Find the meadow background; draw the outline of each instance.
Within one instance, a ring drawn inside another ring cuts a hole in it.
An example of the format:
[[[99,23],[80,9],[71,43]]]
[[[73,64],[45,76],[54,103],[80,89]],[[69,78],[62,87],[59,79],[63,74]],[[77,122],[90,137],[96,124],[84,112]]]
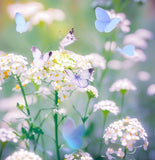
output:
[[[57,50],[61,40],[71,28],[74,28],[75,34],[78,39],[79,40],[66,48],[78,54],[85,55],[92,53],[98,53],[106,57],[102,51],[105,42],[103,41],[105,35],[97,31],[94,24],[95,19],[95,14],[93,6],[93,0],[39,0],[36,2],[40,2],[44,5],[44,9],[52,8],[61,9],[65,14],[65,19],[61,21],[53,21],[53,23],[49,25],[42,22],[32,28],[32,30],[22,34],[17,33],[15,27],[16,29],[15,21],[10,18],[7,12],[7,7],[8,5],[18,1],[8,0],[0,0],[0,50],[9,53],[15,53],[27,57],[29,62],[33,61],[32,53],[30,49],[34,45],[44,52],[52,50]],[[133,118],[137,118],[142,124],[148,135],[149,146],[147,151],[143,151],[143,149],[138,149],[135,158],[137,160],[154,160],[155,158],[155,96],[147,96],[147,89],[150,84],[155,83],[155,40],[154,38],[149,41],[147,49],[144,50],[147,58],[145,62],[139,62],[131,68],[127,70],[120,70],[114,71],[109,69],[104,79],[99,92],[100,94],[99,98],[91,102],[90,107],[98,101],[104,99],[109,99],[113,96],[108,90],[112,83],[118,79],[125,78],[129,78],[134,83],[137,88],[136,92],[129,91],[125,99],[125,108],[124,110],[127,115]],[[148,0],[144,5],[132,2],[128,5],[126,9],[122,11],[126,14],[128,19],[131,20],[131,33],[140,28],[144,28],[149,30],[155,35],[155,4],[154,7],[152,1]],[[16,102],[21,100],[20,93],[14,93],[12,90],[15,84],[15,80],[11,79],[7,79],[3,85],[3,89],[0,93],[0,127],[7,125],[2,121],[4,118],[8,120],[17,115],[16,110]],[[86,95],[77,93],[74,94],[70,100],[64,103],[63,105],[72,116],[76,119],[77,123],[80,121],[74,110],[70,109],[70,101],[73,101],[82,111],[82,106],[85,102]],[[94,131],[89,137],[92,137],[100,135],[100,128],[101,126],[95,118],[97,115],[99,119],[103,120],[101,113],[98,112],[93,114],[89,121],[90,121]],[[49,102],[41,97],[39,103],[31,105],[32,112],[34,112],[43,106],[48,106]],[[150,73],[151,77],[148,81],[140,81],[138,78],[138,71],[145,71]],[[52,135],[55,133],[51,133],[52,129],[51,125],[53,120],[49,118],[48,123],[42,127]],[[4,155],[8,155],[14,151],[14,144],[10,144],[4,152]],[[54,150],[54,146],[52,146],[50,140],[47,138],[45,142],[45,147],[52,149],[49,150]],[[93,144],[89,149],[89,153],[94,155],[97,148],[97,144]],[[116,119],[113,115],[111,115],[107,122],[107,126]],[[120,96],[116,94],[115,98],[116,104],[120,104]],[[31,85],[26,91],[31,93]],[[118,60],[122,58],[122,57],[116,55]],[[28,2],[29,0],[25,1],[19,0],[19,2]],[[111,9],[113,8],[103,7],[106,9]]]

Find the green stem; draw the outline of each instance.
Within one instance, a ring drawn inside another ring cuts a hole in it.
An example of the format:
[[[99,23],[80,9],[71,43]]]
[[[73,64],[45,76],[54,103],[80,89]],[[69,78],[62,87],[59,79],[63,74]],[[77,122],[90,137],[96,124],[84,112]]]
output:
[[[125,160],[125,159],[127,152],[127,148],[125,147],[124,151],[124,155],[123,160]]]
[[[85,113],[83,119],[83,123],[84,125],[87,119],[86,118],[88,110],[89,105],[91,98],[88,97],[88,101],[86,107]]]
[[[125,95],[126,94],[120,93],[122,94],[121,101],[121,109],[120,118],[122,118],[123,114],[124,101]]]
[[[1,142],[1,143],[0,156],[0,160],[4,149],[7,142]]]
[[[20,87],[21,89],[22,94],[25,102],[25,106],[27,111],[28,116],[30,117],[30,112],[28,104],[26,98],[25,92],[22,85],[21,80],[20,82],[20,77],[18,76],[16,76]],[[31,118],[30,119],[31,121]]]
[[[100,144],[99,153],[101,153],[103,141],[103,137],[102,139],[104,132],[105,126],[108,114],[104,114],[103,112],[104,117],[103,118],[104,122],[103,120],[103,128],[101,133],[102,135],[101,136],[101,140]]]
[[[60,160],[59,146],[58,137],[58,113],[55,113],[54,117],[55,129],[55,142],[57,155],[57,159]],[[55,91],[55,104],[57,110],[58,108],[58,93],[59,92]]]

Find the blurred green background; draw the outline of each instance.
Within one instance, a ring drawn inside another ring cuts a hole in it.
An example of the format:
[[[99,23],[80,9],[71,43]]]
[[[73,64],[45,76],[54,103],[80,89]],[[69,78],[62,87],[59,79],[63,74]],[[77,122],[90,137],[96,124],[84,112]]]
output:
[[[95,17],[94,9],[92,6],[93,0],[39,0],[36,2],[40,2],[44,5],[44,9],[52,8],[61,9],[65,13],[66,17],[63,21],[53,21],[53,23],[49,25],[40,21],[39,25],[34,26],[32,30],[22,34],[16,33],[16,28],[15,21],[10,18],[7,12],[7,6],[18,1],[8,0],[0,0],[0,50],[10,54],[12,52],[18,54],[23,55],[28,58],[29,63],[33,61],[32,54],[30,49],[34,45],[44,52],[58,49],[60,40],[66,35],[71,28],[74,28],[75,34],[78,39],[75,43],[67,47],[67,49],[79,54],[86,55],[92,53],[98,53],[106,57],[102,51],[104,47],[104,34],[100,33],[96,30],[94,25]],[[135,160],[154,160],[155,158],[155,96],[147,96],[147,88],[150,84],[155,83],[155,62],[154,64],[155,56],[155,39],[153,39],[149,42],[148,47],[145,51],[147,58],[146,62],[142,62],[138,63],[132,68],[126,71],[109,71],[105,77],[101,90],[101,95],[97,100],[105,99],[113,96],[108,92],[109,88],[114,81],[118,79],[126,77],[130,78],[139,90],[133,93],[128,93],[125,102],[126,112],[130,117],[137,118],[142,124],[148,134],[149,146],[147,151],[143,151],[143,149],[138,149],[136,153]],[[155,8],[155,6],[150,8],[151,3],[152,2],[148,0],[144,5],[135,3],[131,0],[132,1],[123,12],[126,14],[128,19],[131,20],[131,33],[140,28],[144,28],[148,29],[153,33],[155,33],[155,17],[153,9]],[[15,93],[12,92],[12,87],[14,87],[15,82],[12,80],[7,80],[4,85],[4,89],[0,93],[0,98],[1,100],[14,95]],[[151,79],[146,82],[139,81],[137,78],[137,71],[145,70],[151,74]],[[72,98],[77,106],[81,105],[86,102],[83,101],[79,103],[77,99],[82,99],[80,98],[84,96],[77,95],[73,96]],[[95,120],[96,115],[91,117],[91,119],[96,129],[100,128],[100,124]],[[48,106],[44,99],[41,99],[39,105],[40,106]],[[92,155],[94,154],[94,149],[98,144],[94,144],[89,150]],[[6,112],[2,110],[0,114],[1,121]],[[116,119],[111,116],[108,121],[107,125]],[[118,104],[120,96],[115,96],[115,100]],[[102,118],[101,114],[97,113],[99,118],[103,119]],[[30,0],[24,1],[19,1],[20,2],[27,2]],[[31,110],[36,110],[33,106]],[[12,153],[12,150],[8,150],[8,152]],[[65,106],[69,106],[68,105],[67,101]],[[113,8],[103,7],[109,9]]]

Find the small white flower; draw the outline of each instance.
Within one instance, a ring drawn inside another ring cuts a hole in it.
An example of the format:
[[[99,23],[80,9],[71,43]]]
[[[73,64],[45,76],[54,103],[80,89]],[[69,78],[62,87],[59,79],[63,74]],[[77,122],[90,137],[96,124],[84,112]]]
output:
[[[20,150],[15,152],[11,155],[6,158],[5,160],[42,160],[42,158],[35,154],[36,153],[26,151],[22,149]]]
[[[72,153],[67,155],[67,153],[65,156],[65,160],[93,160],[93,159],[89,153],[81,151],[77,151],[79,152]]]
[[[113,83],[109,90],[111,91],[109,92],[116,92],[114,91],[118,92],[124,90],[126,91],[131,90],[136,90],[136,88],[132,83],[132,82],[127,79],[120,79],[122,80],[117,80],[117,81]]]
[[[108,111],[116,115],[120,112],[118,106],[116,106],[115,102],[108,100],[103,100],[105,101],[101,101],[94,105],[94,112],[95,112],[99,109],[101,109],[103,111]]]
[[[105,44],[105,49],[106,51],[110,51],[114,52],[116,49],[116,42],[114,41],[110,42],[112,41],[107,41]]]
[[[117,121],[109,125],[110,126],[106,128],[105,133],[103,137],[105,139],[105,143],[107,144],[112,143],[117,143],[117,146],[119,143],[121,147],[117,149],[119,150],[116,153],[113,149],[113,153],[117,154],[117,156],[121,157],[125,156],[124,155],[122,151],[122,149],[123,151],[125,146],[127,150],[132,151],[135,147],[136,142],[138,144],[140,143],[137,141],[143,140],[144,143],[142,144],[144,147],[144,149],[147,149],[148,143],[147,139],[147,135],[144,129],[139,121],[135,118],[130,119],[132,118],[127,117],[127,118]]]
[[[53,112],[56,113],[60,114],[61,116],[61,114],[66,115],[66,110],[63,108],[59,108],[61,109],[56,110],[58,109],[54,109]]]
[[[38,91],[34,92],[40,95],[45,96],[45,97],[51,94],[51,90],[50,89],[46,87],[40,86]]]
[[[86,60],[92,64],[92,67],[98,67],[102,69],[103,71],[106,67],[106,61],[103,56],[100,55],[96,53],[92,53],[90,54],[85,56]]]
[[[12,142],[17,143],[18,140],[17,137],[10,129],[0,128],[0,141],[3,142]]]
[[[144,71],[140,71],[139,73],[138,71],[138,79],[142,81],[148,81],[150,78],[150,74],[149,73]]]
[[[149,86],[147,90],[147,94],[150,96],[155,95],[155,84],[153,84]]]

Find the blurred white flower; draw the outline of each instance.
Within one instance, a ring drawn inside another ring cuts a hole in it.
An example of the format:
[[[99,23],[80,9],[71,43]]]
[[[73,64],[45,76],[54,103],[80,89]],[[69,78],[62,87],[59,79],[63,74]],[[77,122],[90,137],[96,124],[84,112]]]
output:
[[[106,152],[106,154],[109,160],[114,159],[116,158],[112,156],[112,155],[116,154],[118,157],[123,158],[125,154],[124,153],[122,150],[122,148],[118,148],[118,150],[116,151],[112,148],[108,148]]]
[[[107,6],[111,5],[112,1],[113,0],[107,0],[109,1],[105,0],[94,0],[92,3],[92,7],[94,8],[98,6]]]
[[[69,154],[66,154],[65,156],[65,160],[93,160],[93,159],[89,153],[81,151],[73,153]]]
[[[147,40],[149,40],[153,38],[153,33],[150,31],[146,29],[141,28],[141,29],[136,30],[135,34],[140,38]]]
[[[20,150],[15,152],[11,155],[6,158],[5,160],[42,160],[42,158],[35,154],[35,153],[23,150],[23,149]]]
[[[106,67],[106,60],[104,59],[105,58],[100,55],[96,53],[92,53],[90,54],[85,56],[86,60],[93,65],[91,66],[94,67],[98,67],[102,69],[103,71]]]
[[[149,73],[144,71],[142,71],[138,72],[138,76],[137,74],[139,80],[144,81],[148,81],[150,78],[150,74]]]
[[[106,51],[110,51],[114,52],[116,49],[116,42],[114,41],[110,42],[112,41],[107,41],[105,44],[105,49]]]
[[[143,145],[144,149],[145,150],[146,150],[148,145],[147,135],[144,129],[139,121],[135,118],[131,118],[127,117],[127,118],[117,121],[111,124],[105,129],[105,133],[103,137],[107,146],[109,143],[112,144],[117,143],[118,146],[120,144],[121,147],[119,147],[117,152],[117,156],[121,157],[123,156],[122,149],[124,152],[124,147],[130,151],[132,151],[134,148],[136,143],[140,146],[142,147]],[[140,143],[142,139],[143,141],[142,145],[140,144],[139,143],[140,140]],[[112,153],[116,153],[113,149],[109,149],[113,151]],[[108,154],[110,154],[111,153],[109,151]]]
[[[103,100],[105,101],[101,101],[94,105],[94,112],[95,112],[100,109],[103,111],[108,111],[114,114],[115,115],[116,115],[120,112],[118,107],[114,101],[108,100]]]
[[[45,97],[51,94],[51,90],[49,88],[42,86],[40,86],[38,91],[34,92]]]
[[[148,46],[147,41],[148,40],[152,39],[153,37],[152,31],[151,33],[149,30],[143,29],[137,29],[139,30],[135,31],[135,33],[130,34],[126,35],[123,42],[126,46],[128,44],[132,44],[137,48],[144,49]]]
[[[132,90],[136,90],[136,88],[133,84],[132,82],[125,78],[126,79],[122,79],[118,80],[112,84],[112,85],[109,90],[111,91],[109,92],[116,92],[114,91],[119,92],[120,90],[120,93],[123,89],[123,91],[126,90],[124,91]]]
[[[116,18],[120,18],[120,23],[119,21],[118,28],[119,28],[123,31],[122,32],[126,33],[130,31],[130,27],[129,27],[131,24],[130,20],[127,19],[125,14],[123,13],[117,13],[113,10],[109,10],[111,11],[107,11],[111,19]]]
[[[147,94],[150,96],[155,95],[155,84],[150,85],[147,89]]]
[[[8,129],[2,128],[0,128],[0,141],[3,142],[12,142],[17,143],[18,141],[17,137],[13,132],[13,131],[7,128]]]
[[[36,14],[31,17],[30,22],[31,25],[36,25],[40,23],[42,21],[48,24],[50,24],[55,20],[61,21],[65,19],[65,15],[63,11],[59,9],[47,9],[49,10],[41,11],[37,12]]]
[[[38,11],[43,9],[43,5],[41,3],[37,2],[32,2],[22,3],[18,2],[10,5],[8,5],[7,10],[8,13],[11,18],[14,19],[16,12],[18,12],[22,14],[25,18],[31,17],[33,15],[38,12]]]
[[[110,60],[108,63],[108,67],[111,69],[116,70],[120,70],[122,67],[122,62],[118,60]]]

